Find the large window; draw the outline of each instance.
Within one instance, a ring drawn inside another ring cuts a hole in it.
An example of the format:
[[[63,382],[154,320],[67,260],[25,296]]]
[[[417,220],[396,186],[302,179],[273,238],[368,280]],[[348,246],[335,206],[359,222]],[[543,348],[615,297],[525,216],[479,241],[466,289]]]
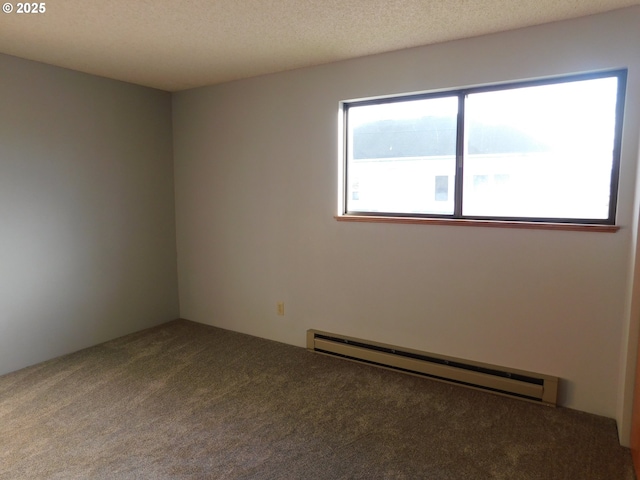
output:
[[[345,158],[343,215],[359,215],[424,217],[539,222],[615,224],[622,117],[626,79],[626,70],[512,84],[344,103]]]

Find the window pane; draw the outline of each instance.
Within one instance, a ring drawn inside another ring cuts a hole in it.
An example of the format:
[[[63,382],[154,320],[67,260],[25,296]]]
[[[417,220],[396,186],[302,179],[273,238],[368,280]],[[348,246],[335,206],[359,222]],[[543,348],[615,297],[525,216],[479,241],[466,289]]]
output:
[[[466,97],[465,116],[466,129],[463,186],[463,215],[472,216],[575,219],[607,219],[609,215],[610,194],[614,141],[617,77],[606,78],[471,94]]]
[[[449,177],[445,175],[445,176],[436,175],[435,178],[435,201],[448,201],[449,183]]]
[[[355,106],[348,108],[347,169],[347,184],[346,193],[347,211],[416,214],[452,214],[454,209],[452,192],[454,183],[456,147],[456,125],[458,109],[458,97],[449,97]]]

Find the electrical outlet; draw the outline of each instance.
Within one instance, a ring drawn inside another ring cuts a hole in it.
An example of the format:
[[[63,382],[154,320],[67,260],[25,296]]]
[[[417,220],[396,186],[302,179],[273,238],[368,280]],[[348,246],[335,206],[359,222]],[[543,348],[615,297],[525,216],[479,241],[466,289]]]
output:
[[[277,305],[277,314],[283,316],[284,314],[284,302],[278,302]]]

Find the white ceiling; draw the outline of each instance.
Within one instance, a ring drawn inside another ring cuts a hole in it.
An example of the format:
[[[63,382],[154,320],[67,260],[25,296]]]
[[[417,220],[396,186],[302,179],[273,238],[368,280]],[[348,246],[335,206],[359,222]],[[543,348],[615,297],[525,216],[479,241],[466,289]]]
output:
[[[174,91],[361,56],[479,35],[588,15],[639,4],[640,0],[201,0],[45,0],[46,13],[18,14],[16,0],[7,0],[15,10],[10,14],[0,13],[0,52],[102,76],[170,91]]]

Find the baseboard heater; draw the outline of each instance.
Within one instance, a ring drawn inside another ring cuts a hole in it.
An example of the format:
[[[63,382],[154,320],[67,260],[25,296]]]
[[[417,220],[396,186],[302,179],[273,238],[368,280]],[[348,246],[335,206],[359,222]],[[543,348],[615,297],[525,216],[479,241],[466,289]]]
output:
[[[447,382],[552,406],[556,406],[559,379],[555,377],[449,357],[414,350],[315,330],[307,330],[307,348],[313,351],[403,372]]]

